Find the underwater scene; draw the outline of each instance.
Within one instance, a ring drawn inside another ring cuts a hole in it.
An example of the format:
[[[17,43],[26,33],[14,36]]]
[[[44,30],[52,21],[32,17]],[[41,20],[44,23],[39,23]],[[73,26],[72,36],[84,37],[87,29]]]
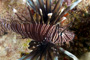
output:
[[[90,22],[90,0],[0,0],[0,60],[90,60]]]

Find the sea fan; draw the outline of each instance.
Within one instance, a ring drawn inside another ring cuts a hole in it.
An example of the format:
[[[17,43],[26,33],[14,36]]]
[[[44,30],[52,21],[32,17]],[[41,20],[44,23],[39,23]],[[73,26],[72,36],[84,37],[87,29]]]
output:
[[[73,58],[73,56],[76,60],[77,58],[75,56],[61,48],[61,47],[63,44],[73,40],[74,36],[74,33],[70,31],[68,30],[70,29],[66,29],[69,27],[61,27],[60,24],[61,19],[64,15],[65,14],[79,3],[82,0],[77,1],[70,6],[68,6],[64,11],[61,7],[65,6],[63,4],[63,0],[58,0],[54,8],[52,8],[52,0],[28,0],[27,3],[29,5],[28,8],[30,15],[30,19],[27,19],[25,16],[21,15],[24,19],[25,17],[25,20],[22,19],[18,14],[19,13],[16,13],[17,17],[18,17],[19,21],[13,19],[13,20],[9,22],[11,23],[6,23],[2,21],[1,22],[1,23],[5,28],[13,30],[15,32],[20,34],[26,38],[30,38],[34,40],[31,42],[30,43],[29,49],[32,49],[33,50],[30,54],[26,56],[22,59],[22,58],[19,60],[28,60],[26,59],[33,60],[37,59],[40,60],[53,60],[58,59],[59,54],[60,56],[60,51],[61,51],[68,55],[73,55],[69,57]],[[30,10],[31,8],[35,11],[36,17],[33,16],[35,15],[32,15]]]

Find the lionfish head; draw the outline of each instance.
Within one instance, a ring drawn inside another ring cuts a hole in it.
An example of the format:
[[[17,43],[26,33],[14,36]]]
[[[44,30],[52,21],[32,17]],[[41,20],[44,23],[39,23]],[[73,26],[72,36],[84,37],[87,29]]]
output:
[[[29,53],[31,54],[26,55],[19,59],[20,60],[58,60],[58,56],[59,57],[61,53],[57,47],[53,44],[45,41],[41,42],[32,41],[28,44],[30,45],[28,48],[33,51]]]

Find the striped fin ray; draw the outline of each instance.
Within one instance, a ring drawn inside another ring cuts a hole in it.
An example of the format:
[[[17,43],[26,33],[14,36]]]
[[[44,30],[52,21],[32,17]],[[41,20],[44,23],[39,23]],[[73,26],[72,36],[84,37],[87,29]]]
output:
[[[17,17],[19,20],[17,21],[24,22],[28,23],[26,22],[32,23],[36,23],[36,21],[33,17],[32,10],[31,12],[29,5],[26,9],[28,10],[30,17],[29,15],[29,19],[25,17],[26,16],[21,14],[21,16],[19,13],[15,13]],[[24,17],[24,21],[23,19]],[[27,11],[26,10],[26,12],[27,12]],[[13,20],[14,20],[14,19],[13,18]]]
[[[51,4],[52,3],[52,0],[35,0],[35,3],[34,0],[28,0],[29,3],[29,6],[31,4],[31,8],[33,8],[35,11],[39,13],[39,15],[41,15],[41,23],[42,23],[42,21],[44,21],[44,23],[46,23],[46,24],[49,23],[49,24],[56,24],[57,22],[61,21],[61,19],[64,16],[65,13],[67,13],[69,10],[73,9],[81,0],[78,0],[72,4],[71,6],[69,6],[65,10],[61,12],[62,9],[61,7],[66,7],[63,5],[63,2],[67,2],[68,4],[69,0],[67,1],[66,0],[64,1],[64,0],[58,0],[55,6],[54,6],[54,9],[51,8],[52,6],[51,6],[52,4]],[[51,18],[49,18],[49,16],[48,16],[49,13],[52,13]],[[32,6],[34,6],[32,7]],[[46,3],[46,4],[45,4]],[[38,5],[37,4],[38,4]],[[37,6],[36,6],[37,5]]]
[[[46,10],[46,5],[44,5],[44,1],[42,0],[38,0],[40,5],[40,8],[42,16],[42,20],[44,20],[44,23],[47,22],[48,18]]]
[[[57,16],[57,21],[56,19],[54,24],[56,24],[58,21],[59,23],[59,21],[67,12],[68,11],[70,10],[70,6],[66,8],[61,14]]]
[[[25,21],[23,20],[22,20],[20,16],[16,13],[14,13],[18,16],[16,17],[21,21]]]
[[[36,57],[35,59],[35,55],[40,52],[37,50],[35,50],[29,54],[22,59],[23,60],[28,60],[26,59],[30,60],[37,59]]]
[[[32,1],[34,0],[28,0],[27,4],[37,13],[40,15],[41,15],[39,10],[40,6],[38,0]]]
[[[52,9],[51,6],[52,4],[51,3],[52,3],[52,0],[45,0],[45,1],[44,0],[36,0],[34,1],[34,0],[28,0],[28,4],[32,6],[30,6],[33,10],[41,16],[41,20],[40,20],[41,22],[40,23],[42,23],[44,21],[44,23],[46,23],[46,24],[49,23],[49,24],[53,24],[57,18],[58,15],[59,15],[59,11],[61,6],[62,8],[63,0],[58,0],[57,3],[55,6],[53,10],[51,10]],[[51,18],[50,19],[48,15],[49,13],[52,13]],[[44,3],[46,3],[45,5]],[[39,4],[37,5],[37,4]],[[32,7],[33,6],[33,7]]]
[[[73,4],[69,6],[59,15],[58,14],[57,21],[56,19],[54,24],[56,24],[58,21],[59,23],[59,21],[64,15],[65,14],[70,10],[74,8],[76,6],[78,6],[76,5],[82,1],[83,0],[76,0]]]
[[[50,13],[51,13],[51,4],[52,0],[46,0],[46,8],[47,14]]]
[[[56,56],[59,57],[60,52],[61,53],[59,49],[54,45],[50,43],[44,42],[46,41],[42,42],[31,41],[29,44],[29,46],[30,44],[29,49],[32,50],[31,47],[32,49],[34,45],[36,47],[38,48],[34,48],[32,52],[27,55],[22,57],[21,60],[29,60],[27,59],[32,60],[37,60],[35,59],[40,60],[55,60]],[[19,60],[20,60],[20,59],[19,58]]]
[[[35,22],[31,13],[29,5],[28,8],[31,19],[31,22],[35,23]]]
[[[51,5],[51,0],[46,0],[47,4],[46,2],[46,5],[45,5],[43,0],[36,0],[35,2],[32,0],[28,0],[28,3],[26,4],[30,5],[30,3],[32,3],[30,7],[37,13],[41,16],[41,20],[40,20],[42,24],[43,20],[45,24],[46,23],[48,19],[48,15],[47,15],[49,11],[50,14],[51,10],[51,7],[50,9]],[[33,7],[31,7],[32,5],[33,3]],[[36,8],[33,8],[34,7]]]
[[[41,15],[40,12],[39,8],[41,8],[37,5],[38,3],[38,1],[35,2],[32,0],[31,1],[35,7],[35,9],[34,9],[36,12],[37,13],[40,15]]]
[[[34,10],[35,10],[35,7],[31,0],[27,0],[27,4]]]
[[[38,1],[40,5],[41,10],[42,8],[42,13],[45,13],[45,8],[44,1],[42,0],[38,0]]]
[[[62,6],[63,1],[62,0],[58,0],[58,1],[55,6],[52,12],[53,14],[51,18],[50,22],[53,23],[58,15],[59,11]]]

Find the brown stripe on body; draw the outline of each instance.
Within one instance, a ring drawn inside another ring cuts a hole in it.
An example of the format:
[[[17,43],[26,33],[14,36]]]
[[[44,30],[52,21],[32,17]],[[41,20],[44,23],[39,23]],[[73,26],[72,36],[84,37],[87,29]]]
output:
[[[52,42],[56,43],[59,43],[61,40],[59,35],[57,33],[57,38]]]
[[[35,33],[35,24],[32,24],[31,28],[32,26],[31,31],[33,37],[31,37],[35,40],[36,40],[35,35],[34,31]]]
[[[35,39],[33,35],[33,30],[32,32],[33,28],[33,24],[30,24],[30,33],[32,37],[32,39]]]
[[[44,36],[43,33],[45,29],[46,25],[47,24],[43,24],[41,28],[40,34],[41,38],[42,41],[44,37],[42,36]]]
[[[58,33],[56,32],[53,37],[52,42],[57,41],[58,41],[58,37],[59,37]]]
[[[56,25],[53,29],[51,36],[52,34],[51,38],[52,37],[50,41],[53,41],[57,30],[56,29]]]
[[[26,24],[25,22],[24,27],[25,25],[25,31],[27,35],[28,39],[30,37],[29,32],[28,34],[29,28],[29,24],[28,23]]]
[[[62,33],[62,42],[66,41],[65,37],[66,39],[66,37],[64,33]]]
[[[18,24],[17,22],[17,28],[19,29],[17,29],[19,33],[23,36],[25,35],[23,34],[21,28],[21,24]]]
[[[23,33],[25,38],[27,38],[28,37],[25,31],[25,27],[24,24],[21,24],[22,33]]]
[[[37,31],[38,25],[36,23],[35,30],[36,34],[35,32],[36,36],[36,39],[39,40],[38,37],[38,32]]]
[[[53,33],[54,32],[56,31],[52,31],[55,29],[54,26],[52,26],[47,33],[47,37],[49,41],[51,41]]]
[[[29,34],[31,37],[32,38],[33,38],[31,32],[31,24],[29,24],[29,31],[28,29]]]
[[[14,26],[15,22],[14,24],[12,23],[11,23],[11,28],[15,33],[16,31]]]
[[[37,36],[37,40],[39,40],[38,30],[40,25],[41,24],[38,24],[36,30]]]
[[[34,26],[34,29],[35,39],[38,39],[38,36],[36,31],[37,25],[36,23]]]
[[[16,33],[18,33],[16,25],[16,21],[13,25],[13,27]]]
[[[47,35],[48,30],[52,27],[50,25],[46,25],[44,30],[43,30],[42,34],[45,39],[46,36],[44,35]]]
[[[33,24],[33,31],[32,29],[34,38],[36,40],[38,35],[36,35],[36,30],[34,29],[38,27],[36,27],[37,25],[38,24]]]
[[[41,37],[42,37],[40,34],[41,29],[42,25],[43,24],[40,24],[38,30],[39,41],[41,41]]]
[[[30,31],[30,24],[27,24],[27,31],[30,39],[31,38],[32,38]]]

